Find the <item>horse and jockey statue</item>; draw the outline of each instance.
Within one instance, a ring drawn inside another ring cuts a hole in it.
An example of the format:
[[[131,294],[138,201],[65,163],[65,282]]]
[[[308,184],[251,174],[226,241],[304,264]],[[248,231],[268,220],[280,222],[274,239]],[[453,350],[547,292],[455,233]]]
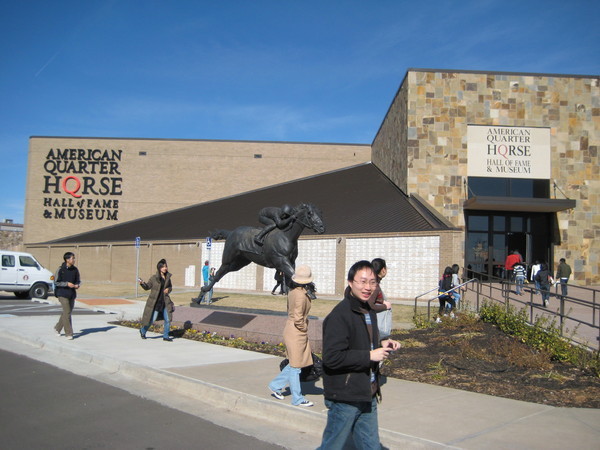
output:
[[[291,280],[295,270],[295,262],[298,255],[298,238],[305,229],[309,229],[319,234],[325,233],[325,227],[320,209],[311,203],[303,203],[294,207],[287,205],[263,208],[259,214],[259,221],[265,225],[263,229],[246,226],[240,226],[233,230],[218,230],[211,233],[211,238],[215,240],[225,240],[221,265],[210,283],[202,287],[199,297],[191,300],[199,304],[205,293],[211,290],[215,284],[229,272],[238,271],[252,262],[268,268],[273,268],[284,273],[287,280]]]

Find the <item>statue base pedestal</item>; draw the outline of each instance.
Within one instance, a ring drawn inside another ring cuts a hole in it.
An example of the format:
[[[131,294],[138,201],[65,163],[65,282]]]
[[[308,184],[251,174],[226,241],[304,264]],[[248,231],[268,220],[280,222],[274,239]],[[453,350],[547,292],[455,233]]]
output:
[[[239,310],[218,307],[214,305],[202,305],[192,302],[189,307],[178,306],[173,314],[172,325],[187,329],[192,328],[202,332],[214,332],[221,336],[228,337],[240,337],[248,342],[278,344],[283,342],[283,332],[287,319],[287,314],[264,310],[255,310],[249,309]],[[312,351],[316,353],[322,353],[322,319],[309,318],[308,336]]]

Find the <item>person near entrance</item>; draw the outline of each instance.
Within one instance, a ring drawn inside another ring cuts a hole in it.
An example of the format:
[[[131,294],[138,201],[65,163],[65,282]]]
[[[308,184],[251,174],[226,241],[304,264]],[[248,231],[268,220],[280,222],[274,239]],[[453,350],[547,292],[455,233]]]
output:
[[[388,359],[390,352],[400,349],[400,343],[390,339],[380,341],[376,315],[367,302],[378,286],[377,276],[372,264],[364,259],[353,264],[349,270],[347,278],[348,285],[345,291],[343,300],[336,305],[323,322],[323,380],[325,404],[328,409],[327,420],[320,449],[343,449],[347,439],[352,435],[356,448],[365,449],[380,449],[380,443],[378,429],[377,404],[380,397],[379,372],[380,362]]]
[[[515,250],[506,257],[505,264],[506,276],[509,281],[514,281],[514,265],[517,263],[521,263],[522,259],[521,254],[517,251],[519,250]]]
[[[569,279],[572,272],[571,268],[566,262],[565,258],[561,258],[557,269],[556,274],[555,280],[559,281],[560,283],[562,296],[568,296],[568,291],[567,284]]]
[[[541,296],[542,296],[543,304],[546,308],[549,304],[550,288],[554,281],[552,278],[551,272],[548,267],[548,264],[542,263],[540,270],[536,273],[535,280],[539,283]]]
[[[526,269],[523,264],[519,262],[514,265],[513,267],[515,279],[516,287],[516,295],[523,295],[523,288],[526,277]]]
[[[64,261],[62,265],[57,269],[55,276],[55,293],[62,307],[63,311],[55,327],[56,334],[60,336],[63,329],[68,340],[72,340],[73,336],[72,321],[71,317],[74,306],[74,302],[77,295],[76,290],[81,286],[80,273],[74,263],[76,258],[73,252],[66,252],[63,257]]]
[[[535,277],[538,272],[541,268],[541,264],[539,260],[535,260],[535,264],[531,267],[531,270],[530,281],[534,282],[535,286],[535,294],[539,294],[540,286],[538,281],[536,281]]]

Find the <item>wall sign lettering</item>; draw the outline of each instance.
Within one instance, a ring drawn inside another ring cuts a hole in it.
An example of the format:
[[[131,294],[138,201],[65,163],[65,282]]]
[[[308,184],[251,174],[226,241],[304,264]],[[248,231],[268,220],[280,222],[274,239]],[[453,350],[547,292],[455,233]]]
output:
[[[43,217],[47,219],[94,220],[118,221],[119,199],[122,194],[122,179],[120,167],[123,150],[77,149],[51,149],[46,156],[43,168],[45,172],[43,186]]]
[[[468,147],[468,161],[467,168],[468,176],[537,179],[549,179],[551,166],[550,147],[550,128],[544,128],[468,125],[467,139]]]

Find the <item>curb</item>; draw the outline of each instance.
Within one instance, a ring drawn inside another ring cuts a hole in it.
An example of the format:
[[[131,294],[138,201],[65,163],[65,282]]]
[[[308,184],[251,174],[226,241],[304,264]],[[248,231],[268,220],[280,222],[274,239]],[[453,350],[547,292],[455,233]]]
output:
[[[13,330],[0,329],[0,337],[10,339],[26,345],[89,364],[113,374],[117,373],[129,379],[133,379],[153,387],[163,389],[167,386],[172,392],[225,411],[255,419],[259,419],[280,429],[284,423],[287,430],[307,434],[319,440],[327,420],[327,411],[316,411],[305,409],[238,391],[164,370],[116,359],[106,355],[95,355],[62,343],[35,338]],[[389,448],[448,448],[443,444],[381,428],[379,430],[381,442]]]
[[[10,339],[34,347],[96,366],[112,373],[118,373],[126,377],[135,379],[155,387],[163,388],[167,385],[170,390],[223,410],[254,418],[258,417],[271,424],[279,426],[284,422],[289,429],[305,433],[309,430],[317,429],[320,433],[324,427],[326,419],[324,414],[304,409],[237,391],[200,380],[191,378],[164,370],[149,367],[116,359],[109,356],[96,355],[71,347],[59,342],[44,341],[39,338],[32,338],[11,330],[0,329],[0,337]]]

